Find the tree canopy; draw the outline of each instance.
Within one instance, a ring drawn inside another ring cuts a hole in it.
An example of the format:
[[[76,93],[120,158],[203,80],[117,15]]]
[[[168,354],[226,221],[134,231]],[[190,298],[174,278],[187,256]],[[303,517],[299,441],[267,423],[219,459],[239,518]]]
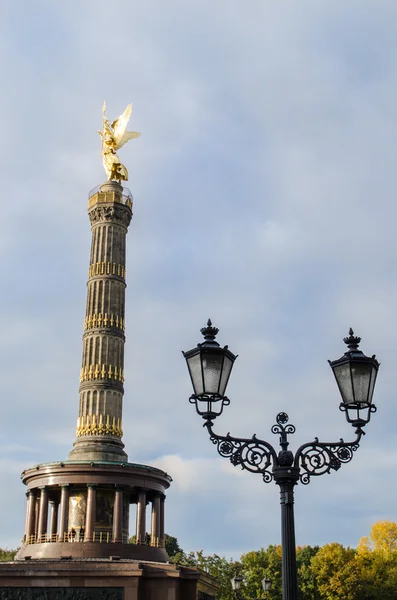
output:
[[[397,524],[390,521],[379,521],[372,526],[369,536],[360,539],[357,549],[346,547],[336,542],[322,546],[305,546],[297,548],[297,560],[299,600],[397,600]],[[186,553],[182,551],[175,554],[172,560],[177,563],[198,567],[216,577],[220,584],[218,600],[234,600],[230,580],[236,574],[243,576],[242,593],[243,598],[264,598],[261,582],[265,576],[271,580],[272,586],[268,596],[269,600],[282,600],[281,569],[281,546],[269,545],[266,549],[254,550],[243,554],[238,561],[215,555],[207,556],[201,551]]]

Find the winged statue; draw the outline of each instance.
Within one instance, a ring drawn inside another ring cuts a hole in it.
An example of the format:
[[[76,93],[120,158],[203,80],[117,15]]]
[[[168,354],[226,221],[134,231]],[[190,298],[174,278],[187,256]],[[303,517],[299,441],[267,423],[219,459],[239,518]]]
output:
[[[106,117],[106,103],[105,101],[102,109],[103,115],[103,123],[102,130],[98,132],[102,139],[102,155],[104,168],[109,180],[114,180],[119,182],[128,180],[128,170],[120,161],[117,152],[121,147],[131,139],[138,138],[141,134],[137,132],[126,131],[127,126],[132,112],[132,106],[130,103],[121,115],[111,123]]]

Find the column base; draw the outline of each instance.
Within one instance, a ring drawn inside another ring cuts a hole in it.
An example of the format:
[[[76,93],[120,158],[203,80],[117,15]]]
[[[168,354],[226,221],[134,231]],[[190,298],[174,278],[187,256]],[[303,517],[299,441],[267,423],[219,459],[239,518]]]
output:
[[[118,556],[125,559],[145,560],[159,562],[167,562],[169,558],[165,549],[133,544],[128,544],[116,542],[112,543],[78,542],[56,542],[52,543],[30,544],[23,545],[19,550],[15,558],[16,561],[25,560],[26,556],[36,559],[60,558],[64,557],[77,558],[108,558],[111,556]]]
[[[128,462],[128,456],[123,449],[124,445],[121,441],[111,440],[105,440],[89,438],[81,438],[76,440],[68,456],[69,460],[99,461],[114,462]]]

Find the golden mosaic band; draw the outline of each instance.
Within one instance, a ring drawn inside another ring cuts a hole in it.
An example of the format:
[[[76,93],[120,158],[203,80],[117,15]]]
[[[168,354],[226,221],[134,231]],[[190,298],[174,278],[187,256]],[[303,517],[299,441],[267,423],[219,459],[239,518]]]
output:
[[[80,372],[80,382],[95,380],[108,379],[112,379],[117,381],[124,382],[124,368],[110,365],[102,365],[96,364],[94,365],[90,365],[82,368]]]
[[[125,326],[124,319],[118,315],[97,313],[87,316],[84,321],[84,330],[97,327],[114,327],[119,329],[124,332]]]
[[[112,435],[122,437],[123,433],[122,428],[122,421],[120,418],[112,417],[109,415],[100,414],[100,415],[93,414],[93,415],[80,416],[77,421],[76,436],[91,435]]]
[[[105,262],[98,262],[90,265],[88,272],[88,278],[92,277],[96,275],[116,275],[125,279],[126,271],[125,267],[121,265],[115,263]]]
[[[116,203],[124,205],[128,207],[132,210],[132,203],[129,198],[125,198],[125,200],[123,203],[123,196],[117,193],[113,192],[98,192],[89,198],[88,203],[88,209],[92,208],[95,204],[100,203]]]

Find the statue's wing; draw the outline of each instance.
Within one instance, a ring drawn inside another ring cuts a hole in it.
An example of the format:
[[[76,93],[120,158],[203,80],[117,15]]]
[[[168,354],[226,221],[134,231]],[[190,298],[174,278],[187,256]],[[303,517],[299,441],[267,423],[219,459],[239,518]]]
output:
[[[126,131],[127,125],[131,115],[132,110],[132,106],[130,103],[126,108],[124,112],[112,123],[112,127],[114,131],[113,137],[115,141],[116,147],[119,147],[119,143],[123,136]]]
[[[131,139],[133,139],[139,137],[141,134],[138,132],[125,132],[116,147],[116,150],[120,149],[123,145]]]

